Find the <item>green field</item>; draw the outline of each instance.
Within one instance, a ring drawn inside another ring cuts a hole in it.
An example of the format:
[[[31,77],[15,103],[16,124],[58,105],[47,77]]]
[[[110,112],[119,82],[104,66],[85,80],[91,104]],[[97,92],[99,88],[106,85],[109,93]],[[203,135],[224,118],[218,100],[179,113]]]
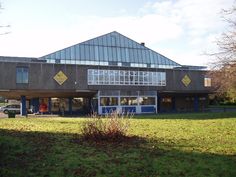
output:
[[[64,177],[75,176],[107,176],[128,177],[133,176],[137,177],[142,176],[189,176],[193,177],[200,176],[227,176],[232,177],[236,176],[236,113],[214,113],[202,114],[193,114],[138,116],[132,119],[129,135],[137,137],[127,142],[119,143],[113,143],[103,142],[99,143],[91,142],[86,142],[81,139],[81,126],[86,118],[0,118],[0,177],[33,176],[46,176]]]

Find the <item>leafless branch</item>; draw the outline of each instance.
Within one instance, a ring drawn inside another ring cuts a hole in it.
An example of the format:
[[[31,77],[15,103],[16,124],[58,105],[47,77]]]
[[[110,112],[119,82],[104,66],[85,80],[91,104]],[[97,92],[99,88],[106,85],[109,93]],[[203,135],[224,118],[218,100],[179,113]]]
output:
[[[231,9],[222,11],[223,15],[223,19],[228,23],[228,28],[221,36],[217,41],[216,44],[218,45],[219,51],[215,53],[208,55],[210,56],[214,58],[214,59],[210,64],[212,69],[208,74],[212,77],[213,81],[213,84],[218,93],[224,95],[230,95],[228,94],[229,92],[231,96],[233,94],[231,93],[236,93],[236,3]],[[236,96],[235,94],[234,97]]]

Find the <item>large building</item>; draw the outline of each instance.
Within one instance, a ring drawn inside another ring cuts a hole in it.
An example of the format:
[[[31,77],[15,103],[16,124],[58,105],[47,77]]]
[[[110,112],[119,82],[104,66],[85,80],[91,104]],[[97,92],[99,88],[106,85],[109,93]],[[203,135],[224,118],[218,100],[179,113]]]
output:
[[[206,75],[205,67],[191,66],[186,66],[179,64],[164,56],[146,47],[144,43],[138,43],[131,39],[117,32],[112,32],[81,43],[80,43],[38,58],[10,57],[0,57],[0,96],[10,99],[17,99],[21,101],[21,114],[25,115],[28,108],[32,108],[34,112],[48,113],[85,114],[95,111],[102,114],[116,110],[121,112],[148,113],[171,112],[182,112],[199,111],[204,110],[208,103],[208,96],[211,86],[211,80]]]

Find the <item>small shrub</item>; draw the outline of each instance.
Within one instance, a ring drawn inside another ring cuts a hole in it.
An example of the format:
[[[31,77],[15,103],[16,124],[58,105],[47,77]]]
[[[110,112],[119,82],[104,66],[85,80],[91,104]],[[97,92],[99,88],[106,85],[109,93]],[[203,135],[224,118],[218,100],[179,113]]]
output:
[[[82,134],[83,138],[87,140],[100,141],[120,141],[126,137],[127,136],[127,132],[129,128],[130,122],[130,118],[134,115],[132,114],[120,114],[116,111],[104,115],[106,116],[104,117],[100,117],[95,113],[92,114],[89,119],[85,121],[82,127]]]

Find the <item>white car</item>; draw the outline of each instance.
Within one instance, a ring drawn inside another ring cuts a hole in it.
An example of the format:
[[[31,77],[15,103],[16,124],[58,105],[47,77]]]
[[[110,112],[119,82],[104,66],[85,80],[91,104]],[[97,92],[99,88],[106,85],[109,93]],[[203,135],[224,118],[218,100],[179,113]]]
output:
[[[0,108],[0,112],[2,112],[6,114],[8,114],[9,111],[11,111],[19,114],[20,112],[20,105],[14,104],[10,104],[12,105],[8,105],[1,107]]]

